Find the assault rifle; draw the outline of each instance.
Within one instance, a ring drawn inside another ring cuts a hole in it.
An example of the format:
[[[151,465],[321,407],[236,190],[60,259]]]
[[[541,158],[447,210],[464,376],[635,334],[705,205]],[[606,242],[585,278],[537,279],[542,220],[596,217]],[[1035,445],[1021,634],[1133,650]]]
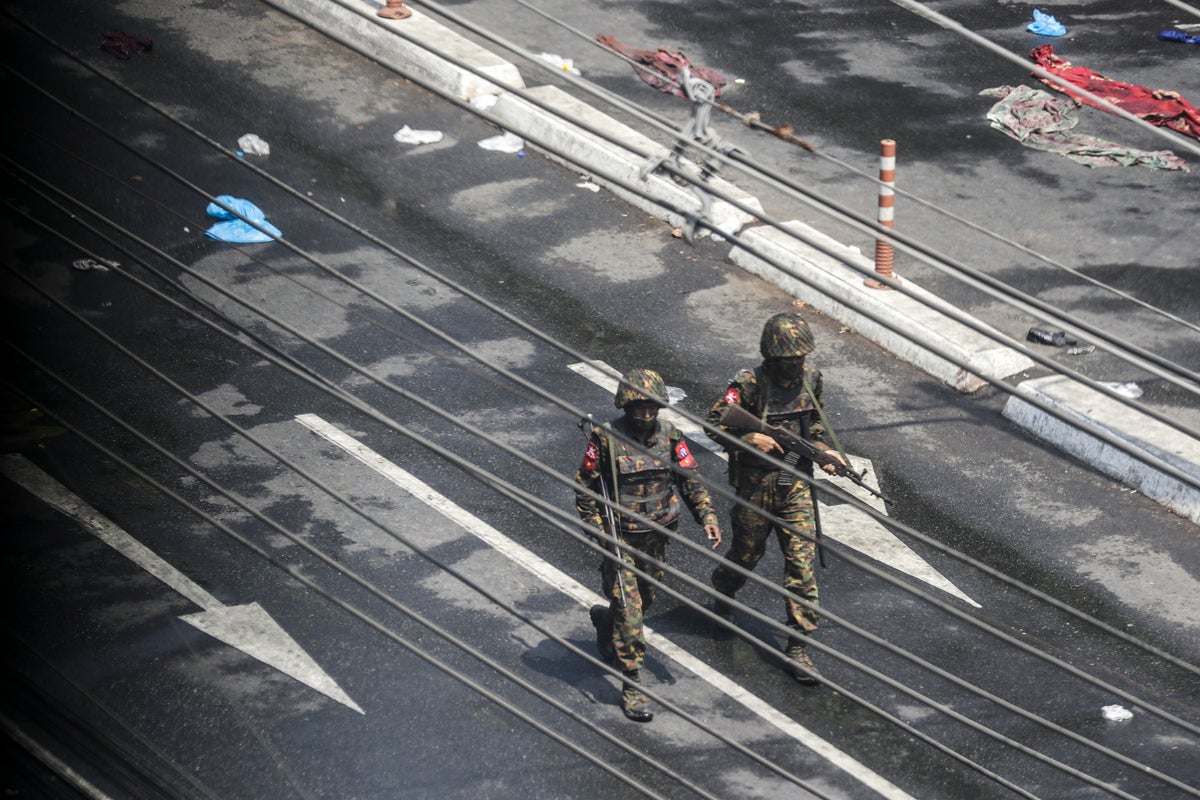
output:
[[[780,460],[792,467],[796,466],[801,458],[805,458],[822,467],[832,464],[836,467],[833,474],[847,479],[866,490],[886,503],[891,501],[861,479],[866,473],[865,469],[860,473],[840,461],[833,452],[819,449],[812,442],[781,427],[769,425],[737,404],[728,404],[722,414],[719,422],[724,426],[757,432],[769,436],[778,443],[784,452]],[[789,480],[783,485],[788,485],[793,481]]]
[[[602,545],[611,549],[615,556],[615,580],[619,592],[620,608],[627,608],[627,601],[620,569],[624,562],[620,546],[617,522],[612,506],[604,502],[603,507],[604,527],[610,539],[606,542],[598,538]],[[600,495],[610,503],[618,503],[615,468],[611,451],[611,441],[595,423],[589,415],[578,423],[590,443],[592,433],[609,447],[609,460],[614,470],[612,474],[613,484],[611,493],[608,483],[603,473],[600,477]]]

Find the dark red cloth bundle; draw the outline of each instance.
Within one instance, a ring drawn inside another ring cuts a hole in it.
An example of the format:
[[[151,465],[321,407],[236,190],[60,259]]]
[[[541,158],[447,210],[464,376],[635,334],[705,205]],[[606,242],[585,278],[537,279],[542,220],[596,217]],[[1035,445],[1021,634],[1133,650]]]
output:
[[[1200,139],[1200,111],[1176,92],[1162,89],[1154,89],[1109,79],[1085,67],[1072,66],[1070,62],[1054,54],[1053,45],[1047,44],[1031,50],[1030,57],[1042,68],[1154,125],[1166,127],[1193,138]],[[1094,102],[1040,76],[1035,76],[1048,86],[1095,107],[1100,107]]]

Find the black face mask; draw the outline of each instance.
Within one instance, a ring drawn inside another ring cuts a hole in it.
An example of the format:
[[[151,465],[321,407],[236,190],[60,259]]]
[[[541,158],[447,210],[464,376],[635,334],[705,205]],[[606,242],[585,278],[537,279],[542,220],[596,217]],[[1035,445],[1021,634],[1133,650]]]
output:
[[[657,422],[658,409],[655,407],[652,414],[647,418],[641,416],[635,415],[633,406],[626,409],[626,416],[630,429],[636,433],[641,434],[645,434],[651,432],[654,428]]]
[[[643,434],[651,432],[656,424],[656,418],[652,418],[647,420],[630,417],[629,421],[631,429],[639,434]]]
[[[771,359],[768,365],[769,375],[783,385],[793,385],[802,380],[804,372],[804,359],[780,359]]]

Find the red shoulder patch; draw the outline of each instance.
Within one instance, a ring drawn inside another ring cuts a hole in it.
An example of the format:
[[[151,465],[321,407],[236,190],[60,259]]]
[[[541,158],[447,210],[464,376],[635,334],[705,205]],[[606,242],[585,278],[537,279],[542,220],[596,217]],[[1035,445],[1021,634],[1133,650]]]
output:
[[[723,398],[725,403],[728,405],[735,405],[740,404],[740,392],[736,386],[730,386],[725,393]]]
[[[595,471],[598,467],[600,453],[597,444],[590,440],[584,454],[581,470],[585,472]]]
[[[690,450],[685,442],[681,440],[675,447],[675,454],[678,465],[684,468],[692,469],[696,467],[696,462]]]

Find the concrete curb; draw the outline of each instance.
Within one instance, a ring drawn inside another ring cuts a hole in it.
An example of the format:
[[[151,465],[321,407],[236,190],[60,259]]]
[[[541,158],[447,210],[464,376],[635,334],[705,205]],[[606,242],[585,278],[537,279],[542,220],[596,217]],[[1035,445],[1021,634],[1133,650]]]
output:
[[[636,207],[677,227],[685,224],[685,217],[668,212],[654,201],[663,201],[680,208],[700,210],[701,204],[696,194],[668,178],[650,173],[643,181],[640,174],[649,158],[668,155],[668,149],[553,86],[531,88],[526,92],[568,119],[576,119],[612,137],[616,143],[601,138],[515,95],[507,94],[499,97],[493,111],[507,129],[519,135],[530,136],[552,145],[556,152],[538,148],[552,159],[571,169],[599,170],[623,183],[641,186],[650,198],[630,192],[600,175],[589,175],[593,180]],[[708,216],[711,223],[724,230],[735,231],[754,220],[754,216],[725,201],[714,199]],[[762,213],[760,201],[719,177],[709,181],[714,189],[731,197],[739,203]],[[574,161],[561,157],[559,152],[574,157]]]
[[[1200,441],[1185,436],[1158,421],[1132,411],[1121,403],[1087,386],[1064,376],[1049,376],[1021,382],[1017,388],[1021,394],[1039,399],[1067,415],[1133,445],[1141,452],[1159,459],[1186,473],[1200,477]],[[1003,409],[1003,415],[1045,440],[1059,447],[1188,519],[1200,525],[1200,490],[1153,468],[1080,429],[1040,410],[1016,396],[1011,396]]]
[[[368,56],[379,63],[436,89],[466,100],[482,95],[497,95],[511,88],[525,89],[519,70],[513,65],[415,10],[409,18],[399,21],[380,18],[374,12],[384,4],[370,5],[359,0],[266,0],[273,6],[352,49]],[[494,84],[436,54],[443,53],[494,78]]]
[[[546,155],[572,169],[597,170],[634,185],[648,156],[667,154],[668,149],[553,86],[526,89],[526,93],[567,117],[581,120],[620,143],[606,142],[508,90],[526,88],[517,67],[415,10],[407,20],[393,21],[375,16],[381,4],[362,0],[267,0],[271,5],[403,75],[465,101],[485,94],[498,97],[492,114],[508,131],[541,140],[578,160],[576,164],[553,152]],[[795,277],[738,247],[731,250],[731,261],[846,324],[902,359],[962,392],[971,392],[986,384],[979,376],[1002,379],[1034,367],[1033,361],[939,312],[946,304],[908,281],[904,292],[870,290],[861,284],[874,265],[860,253],[795,220],[784,225],[823,245],[821,250],[767,226],[741,232],[744,242],[786,267]],[[1200,478],[1200,444],[1074,381],[1056,376],[1021,383],[1019,391],[1046,401],[1069,416],[1094,425]],[[1200,524],[1200,493],[1016,397],[1009,400],[1003,414],[1010,420]],[[656,199],[680,208],[700,208],[696,194],[655,174],[640,183],[652,198],[641,197],[595,174],[588,176],[639,209],[678,227],[687,220],[654,204]],[[724,201],[714,200],[710,222],[731,233],[754,221],[754,217]],[[713,187],[761,214],[760,201],[725,181],[715,179]],[[849,299],[906,332],[900,335],[847,305]],[[442,53],[495,79],[488,81],[438,55]],[[960,368],[929,348],[955,356],[971,369]],[[1143,437],[1153,429],[1153,440],[1135,439],[1131,431]],[[909,294],[931,302],[927,306]]]

